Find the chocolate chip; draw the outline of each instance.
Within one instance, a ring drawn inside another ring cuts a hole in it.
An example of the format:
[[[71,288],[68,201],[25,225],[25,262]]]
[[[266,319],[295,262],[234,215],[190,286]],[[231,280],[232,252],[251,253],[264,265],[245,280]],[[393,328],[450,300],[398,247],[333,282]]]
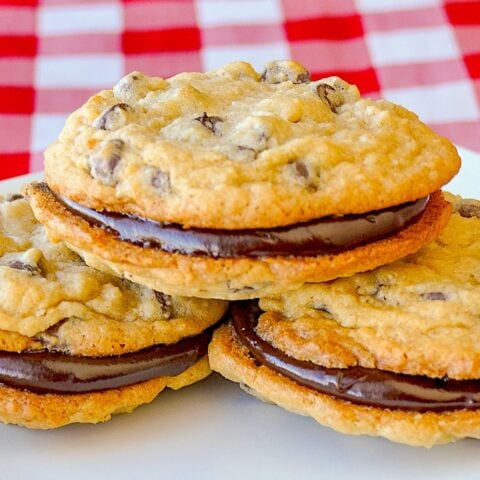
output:
[[[157,189],[162,192],[169,192],[171,188],[170,177],[169,173],[163,171],[152,167],[151,174],[151,184]]]
[[[76,317],[67,317],[62,319],[44,331],[37,334],[35,338],[50,352],[58,352],[66,350],[65,345],[60,344],[59,331],[64,324],[69,320]]]
[[[447,300],[447,296],[444,293],[440,292],[429,292],[425,293],[422,293],[420,296],[422,300],[439,301],[443,301]]]
[[[96,128],[104,130],[113,130],[123,125],[122,119],[120,116],[120,111],[127,111],[131,109],[129,105],[125,103],[119,103],[110,107],[104,111],[93,121],[92,125]]]
[[[255,287],[251,286],[244,286],[240,288],[236,287],[233,287],[230,281],[227,281],[226,283],[228,290],[234,293],[242,292],[244,293],[251,292],[255,290]]]
[[[33,275],[42,275],[42,271],[38,265],[34,265],[27,263],[25,263],[19,260],[11,260],[7,265],[11,268],[17,270],[25,271]]]
[[[239,145],[237,147],[240,152],[242,152],[242,159],[249,160],[255,160],[258,154],[258,151],[253,148],[247,146]]]
[[[480,205],[478,204],[461,204],[458,209],[458,212],[462,217],[467,218],[471,218],[473,217],[480,218]]]
[[[313,172],[311,166],[303,160],[294,160],[285,167],[289,170],[290,175],[294,175],[296,181],[301,184],[301,186],[311,193],[315,192],[318,188],[319,173]]]
[[[136,99],[139,88],[139,84],[144,76],[140,72],[136,72],[128,75],[122,78],[113,88],[113,92],[115,97],[121,100],[126,101],[133,101]]]
[[[333,314],[325,304],[317,304],[315,302],[313,306],[314,310],[321,312],[325,317],[329,318],[333,318]]]
[[[59,329],[71,318],[67,317],[62,319],[42,332],[42,334],[46,334],[54,336],[58,335],[59,331]]]
[[[302,177],[306,179],[310,176],[309,171],[305,163],[301,161],[298,161],[294,163],[294,164],[296,172]]]
[[[168,319],[171,318],[172,314],[172,301],[171,296],[168,295],[164,293],[160,292],[154,290],[154,294],[157,301],[160,305],[162,310],[162,315],[164,319]]]
[[[251,151],[256,153],[256,150],[253,148],[241,145],[238,145],[237,148],[242,151]]]
[[[374,289],[374,290],[371,295],[378,301],[384,303],[385,303],[387,299],[385,293],[382,291],[384,287],[388,286],[381,282],[376,282]]]
[[[10,194],[6,197],[6,201],[9,202],[11,202],[25,198],[24,197],[24,196],[18,193],[13,193],[15,194]]]
[[[205,128],[209,129],[212,133],[217,134],[219,133],[219,126],[216,125],[219,124],[223,122],[223,121],[224,120],[217,116],[210,116],[205,112],[203,112],[203,115],[199,117],[196,117],[195,120],[200,122]]]
[[[268,127],[265,125],[259,127],[264,129],[260,131],[258,135],[257,147],[259,151],[261,151],[267,149],[269,145],[269,140],[271,137],[271,132],[266,130]]]
[[[298,84],[301,83],[309,83],[311,80],[310,72],[306,71],[305,72],[298,74],[295,78],[293,82],[294,83]]]
[[[330,310],[329,310],[325,304],[314,304],[313,307],[315,310],[320,311],[322,312],[331,314]]]
[[[310,73],[302,66],[296,62],[286,61],[276,61],[267,63],[265,70],[261,73],[260,81],[267,83],[274,84],[282,83],[290,80],[293,84],[309,83],[311,80]]]
[[[91,157],[90,162],[91,169],[90,172],[92,176],[106,185],[113,186],[117,183],[116,175],[116,171],[125,147],[125,142],[121,138],[108,141],[100,147],[100,149]]]
[[[440,378],[436,378],[434,379],[435,385],[439,388],[443,388],[449,383],[450,379],[448,376],[449,375],[446,375]]]
[[[331,86],[325,83],[321,83],[317,85],[317,93],[323,102],[327,104],[331,110],[335,113],[337,112],[337,108],[343,104],[343,98],[341,94],[337,90]]]

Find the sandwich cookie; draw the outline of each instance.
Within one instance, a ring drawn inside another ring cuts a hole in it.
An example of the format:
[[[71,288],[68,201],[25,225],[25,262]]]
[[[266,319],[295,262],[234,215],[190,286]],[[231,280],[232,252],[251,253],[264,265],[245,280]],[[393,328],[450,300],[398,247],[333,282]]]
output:
[[[44,223],[51,237],[64,240],[91,265],[167,293],[226,299],[244,299],[276,294],[308,282],[318,282],[367,270],[414,252],[440,233],[450,213],[438,190],[458,171],[460,161],[453,145],[427,128],[414,114],[387,101],[360,98],[357,88],[335,76],[312,82],[309,73],[295,61],[280,61],[268,63],[262,74],[240,61],[208,73],[184,73],[166,80],[135,72],[122,79],[113,89],[95,95],[69,118],[58,140],[45,152],[46,185],[31,187],[28,191],[36,216]]]
[[[62,243],[51,244],[48,240],[43,227],[37,223],[27,201],[19,194],[0,200],[0,421],[35,428],[53,428],[76,422],[94,423],[108,420],[115,413],[130,412],[138,406],[151,401],[166,387],[178,389],[200,380],[210,373],[207,356],[207,348],[213,326],[220,320],[226,309],[226,302],[170,296],[90,268]]]
[[[262,299],[258,303],[251,301],[233,305],[230,323],[217,330],[208,349],[212,368],[227,378],[246,386],[246,390],[261,399],[272,402],[294,412],[313,417],[321,424],[348,434],[380,435],[396,442],[428,447],[468,437],[480,438],[480,202],[453,198],[455,213],[441,236],[418,252],[392,264],[345,279],[305,286],[300,290]]]

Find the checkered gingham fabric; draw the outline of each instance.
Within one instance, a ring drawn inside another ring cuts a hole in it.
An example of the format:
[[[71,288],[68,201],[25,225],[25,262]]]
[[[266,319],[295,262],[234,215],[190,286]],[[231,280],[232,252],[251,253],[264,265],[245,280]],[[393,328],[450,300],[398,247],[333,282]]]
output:
[[[336,74],[357,85],[365,95],[386,97],[413,110],[436,130],[460,145],[480,151],[480,1],[457,0],[107,0],[0,0],[0,179],[42,169],[42,151],[58,134],[68,114],[98,90],[111,87],[126,73],[133,70],[166,77],[181,71],[211,69],[233,60],[248,60],[260,69],[265,61],[272,59],[293,58],[307,66],[315,78]]]

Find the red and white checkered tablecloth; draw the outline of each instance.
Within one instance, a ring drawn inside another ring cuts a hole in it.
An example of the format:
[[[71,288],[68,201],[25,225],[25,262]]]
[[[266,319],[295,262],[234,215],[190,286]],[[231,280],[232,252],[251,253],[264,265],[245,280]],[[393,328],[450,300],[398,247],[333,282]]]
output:
[[[386,97],[413,110],[436,130],[460,145],[480,151],[480,1],[464,0],[117,0],[0,0],[0,179],[42,169],[42,151],[58,134],[68,114],[98,90],[110,87],[127,72],[135,70],[166,77],[181,71],[211,69],[237,59],[251,61],[259,70],[266,60],[291,57],[306,65],[315,78],[336,74],[359,86],[363,94]]]

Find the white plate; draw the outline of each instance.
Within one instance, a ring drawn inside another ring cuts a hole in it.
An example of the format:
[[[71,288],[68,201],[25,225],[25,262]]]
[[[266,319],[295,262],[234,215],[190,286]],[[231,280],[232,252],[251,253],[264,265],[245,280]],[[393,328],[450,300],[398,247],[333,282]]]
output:
[[[480,442],[467,440],[426,450],[394,444],[379,438],[344,436],[321,426],[311,419],[291,414],[275,406],[260,402],[246,394],[236,385],[214,375],[205,381],[177,392],[165,391],[151,404],[141,407],[132,414],[116,416],[110,422],[99,425],[74,425],[51,431],[33,431],[13,426],[0,426],[0,479],[65,480],[155,478],[176,479],[276,479],[301,480],[310,478],[361,479],[386,478],[390,479],[478,479],[480,475]],[[480,155],[460,149],[464,162],[461,173],[448,187],[450,191],[469,197],[480,197]],[[0,183],[0,192],[13,192],[24,182],[40,175],[30,175]]]

